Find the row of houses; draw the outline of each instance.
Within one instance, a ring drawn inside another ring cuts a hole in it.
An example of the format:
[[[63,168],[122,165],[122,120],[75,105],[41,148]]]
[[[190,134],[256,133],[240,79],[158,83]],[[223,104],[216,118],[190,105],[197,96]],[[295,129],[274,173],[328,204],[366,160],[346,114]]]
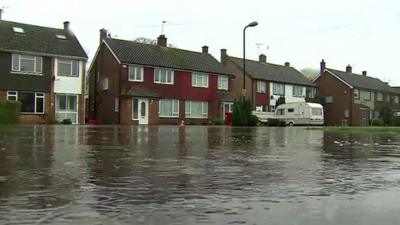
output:
[[[229,55],[226,49],[221,49],[221,57],[219,61],[210,54],[207,46],[203,46],[200,51],[191,51],[168,47],[166,35],[160,35],[155,45],[111,38],[107,30],[101,28],[99,46],[86,75],[86,65],[88,58],[83,48],[69,26],[69,22],[64,22],[62,29],[50,28],[0,20],[0,100],[18,101],[22,103],[20,121],[24,123],[48,123],[69,119],[76,124],[82,124],[89,119],[104,124],[179,124],[183,121],[187,124],[208,124],[213,120],[232,112],[233,102],[244,94],[250,98],[255,110],[262,111],[274,111],[279,98],[284,97],[286,102],[304,102],[315,98],[317,94],[325,98],[325,116],[328,124],[368,125],[372,118],[380,117],[381,109],[389,106],[394,109],[400,109],[399,99],[400,90],[366,74],[353,74],[350,65],[343,71],[326,68],[326,63],[322,60],[320,74],[312,82],[287,62],[282,65],[278,65],[267,62],[267,57],[261,53],[258,60],[246,60],[245,76],[243,76],[243,59]],[[87,96],[85,99],[85,87],[87,87]],[[243,93],[243,83],[245,83],[245,93]]]

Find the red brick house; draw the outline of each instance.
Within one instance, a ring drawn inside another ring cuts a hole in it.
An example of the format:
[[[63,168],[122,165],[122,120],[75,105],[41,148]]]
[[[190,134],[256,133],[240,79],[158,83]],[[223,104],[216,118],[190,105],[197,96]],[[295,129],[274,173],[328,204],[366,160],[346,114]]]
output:
[[[367,72],[363,70],[362,74],[354,74],[350,65],[343,71],[327,68],[324,60],[321,61],[321,70],[320,74],[314,81],[318,87],[319,94],[325,97],[325,120],[328,125],[369,125],[372,119],[381,117],[381,110],[385,107],[389,107],[395,110],[399,110],[400,106],[399,101],[399,93],[386,83],[377,78],[367,76]]]
[[[208,52],[208,47],[203,45],[202,52],[196,52],[167,47],[167,39],[163,34],[158,37],[157,45],[146,44],[111,38],[103,28],[100,32],[101,42],[89,71],[89,119],[96,120],[103,124],[180,124],[182,120],[187,124],[209,124],[214,118],[223,118],[225,112],[230,110],[234,99],[232,93],[232,80],[234,76],[230,73],[214,58]]]
[[[261,54],[258,61],[246,59],[246,74],[245,78],[246,92],[246,96],[250,97],[254,109],[258,111],[275,111],[276,103],[280,97],[284,97],[286,103],[295,102],[305,102],[307,97],[309,98],[313,98],[316,91],[315,84],[314,84],[302,74],[287,62],[283,65],[268,63],[265,55]],[[243,83],[243,59],[229,56],[226,49],[221,49],[221,62],[227,70],[233,73],[236,77],[233,89],[236,98],[241,97],[242,95]]]

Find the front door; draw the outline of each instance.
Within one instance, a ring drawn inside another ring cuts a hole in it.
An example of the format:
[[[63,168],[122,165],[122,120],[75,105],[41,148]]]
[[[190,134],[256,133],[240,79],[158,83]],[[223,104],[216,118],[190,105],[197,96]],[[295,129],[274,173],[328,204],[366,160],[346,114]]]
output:
[[[142,124],[147,125],[148,123],[148,111],[149,113],[148,100],[146,99],[139,99],[138,102],[139,122],[139,124]]]

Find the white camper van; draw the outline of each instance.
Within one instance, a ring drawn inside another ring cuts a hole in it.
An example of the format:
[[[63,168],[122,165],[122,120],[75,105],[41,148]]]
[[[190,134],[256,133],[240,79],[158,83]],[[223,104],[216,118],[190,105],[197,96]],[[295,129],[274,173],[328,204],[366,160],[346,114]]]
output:
[[[287,125],[324,125],[324,116],[323,109],[322,105],[315,103],[288,103],[280,105],[276,108],[275,114],[275,118],[281,120],[285,121]]]
[[[295,103],[288,103],[279,105],[274,113],[270,112],[265,112],[253,111],[253,115],[256,115],[261,122],[266,122],[270,119],[277,119],[285,121],[287,125],[324,125],[324,116],[323,109],[322,105],[315,103],[311,103],[297,102]]]

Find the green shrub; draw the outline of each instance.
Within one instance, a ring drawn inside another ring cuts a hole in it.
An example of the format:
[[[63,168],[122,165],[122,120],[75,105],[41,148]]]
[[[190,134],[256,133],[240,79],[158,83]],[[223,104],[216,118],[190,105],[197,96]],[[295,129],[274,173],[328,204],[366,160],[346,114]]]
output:
[[[65,119],[61,121],[61,124],[67,125],[72,124],[72,123],[71,119]]]
[[[233,107],[233,115],[232,122],[233,126],[255,126],[254,122],[254,118],[252,118],[252,106],[250,100],[245,97],[241,97],[238,101],[235,100]]]
[[[383,120],[378,118],[376,118],[372,120],[371,125],[374,126],[383,126],[384,124]]]
[[[217,118],[213,120],[212,123],[214,125],[220,125],[218,126],[223,125],[224,125],[224,120],[221,118]]]
[[[0,124],[13,124],[18,123],[18,119],[21,106],[21,103],[19,102],[5,101],[0,101]]]
[[[400,126],[400,117],[393,117],[393,118],[391,122],[391,126]]]
[[[248,123],[249,126],[257,126],[259,122],[258,117],[254,115],[250,115]]]
[[[282,127],[286,126],[286,122],[282,120],[276,119],[268,119],[268,121],[266,125],[268,126],[277,127]]]

